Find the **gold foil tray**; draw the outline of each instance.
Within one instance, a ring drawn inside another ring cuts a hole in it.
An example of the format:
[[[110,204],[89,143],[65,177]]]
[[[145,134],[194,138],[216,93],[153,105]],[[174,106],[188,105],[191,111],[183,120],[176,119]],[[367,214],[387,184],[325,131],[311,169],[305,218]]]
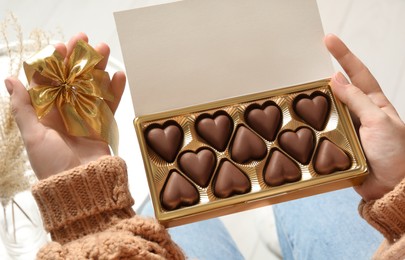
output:
[[[134,122],[142,153],[155,214],[159,222],[168,227],[179,225],[272,204],[326,192],[359,184],[367,173],[366,161],[346,107],[334,97],[329,85],[329,78],[315,82],[234,98],[136,118]],[[152,149],[146,140],[145,133],[150,126],[157,125],[163,125],[169,121],[178,123],[184,133],[181,147],[173,162],[167,162]],[[224,151],[218,151],[197,133],[195,124],[200,115],[213,115],[217,112],[231,116],[233,127],[233,131]],[[216,159],[215,168],[206,187],[202,187],[180,169],[178,157],[186,151],[198,151],[203,148],[207,148],[215,154]],[[246,121],[245,112],[250,105],[255,104],[259,107],[269,103],[277,105],[281,111],[282,119],[275,140],[267,140],[255,131]],[[193,206],[183,206],[168,211],[162,204],[162,192],[169,176],[173,171],[177,172],[194,186],[200,196],[198,200]],[[219,166],[224,160],[229,161],[248,177],[251,187],[249,191],[243,194],[238,194],[225,198],[220,198],[215,195],[214,189],[215,181]],[[263,172],[269,157],[275,149],[280,151],[294,162],[299,168],[302,174],[299,180],[277,186],[271,186],[264,181]],[[240,126],[244,126],[258,136],[266,144],[266,154],[263,159],[249,161],[245,163],[237,163],[232,159],[231,146],[237,130]],[[315,93],[326,97],[329,101],[329,113],[322,130],[318,130],[297,115],[293,107],[296,98],[301,95],[310,96]],[[350,157],[351,164],[348,169],[341,171],[335,171],[329,174],[318,174],[314,168],[314,161],[320,141],[328,139]],[[289,153],[280,146],[280,135],[287,131],[296,131],[304,127],[311,130],[313,134],[315,147],[311,153],[309,163],[301,163]]]

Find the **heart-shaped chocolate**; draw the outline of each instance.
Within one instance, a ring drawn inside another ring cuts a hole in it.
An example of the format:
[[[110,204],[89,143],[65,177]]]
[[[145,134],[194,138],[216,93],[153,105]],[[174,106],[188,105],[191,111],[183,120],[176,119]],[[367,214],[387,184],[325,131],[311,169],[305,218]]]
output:
[[[214,195],[220,198],[227,198],[237,194],[243,194],[249,192],[251,189],[251,184],[248,177],[238,168],[230,162],[225,160],[221,164],[215,178],[214,185]]]
[[[221,152],[225,150],[231,136],[233,129],[233,124],[232,120],[229,116],[222,113],[215,113],[213,116],[206,114],[201,115],[196,121],[196,125],[195,125],[198,135],[202,137],[206,142],[217,150]]]
[[[267,140],[272,141],[274,140],[281,126],[282,116],[281,111],[279,107],[273,103],[264,103],[261,107],[256,104],[252,105],[247,108],[245,116],[245,119],[248,125],[255,131]]]
[[[215,169],[216,163],[216,156],[211,150],[207,149],[202,149],[196,152],[188,151],[180,155],[178,160],[180,168],[182,171],[201,187],[207,187],[212,174]]]
[[[176,171],[173,171],[168,178],[164,187],[161,194],[161,202],[163,206],[166,210],[172,210],[197,204],[199,200],[199,194],[197,190],[189,181]]]
[[[243,163],[247,163],[253,160],[260,160],[265,157],[267,152],[267,148],[265,142],[259,137],[245,126],[241,126],[237,128],[234,138],[232,142],[230,151],[231,157],[235,162],[243,164]]]
[[[323,130],[326,124],[327,120],[330,110],[330,103],[329,98],[320,92],[314,92],[309,96],[304,94],[297,96],[293,104],[294,110],[296,114],[300,117],[307,123],[314,128],[319,131]]]
[[[281,148],[298,161],[303,164],[308,164],[311,158],[312,153],[314,149],[315,143],[315,139],[312,130],[306,127],[302,127],[295,131],[288,130],[280,134],[279,139],[279,143]]]
[[[183,132],[181,128],[177,123],[173,121],[168,121],[163,126],[156,124],[148,127],[145,133],[145,137],[148,144],[153,150],[157,154],[166,161],[172,163],[175,159],[177,154],[181,148],[182,143],[183,139]]]
[[[278,186],[287,183],[295,182],[300,180],[302,176],[301,170],[299,166],[287,156],[278,150],[274,150],[271,154],[267,162],[263,172],[263,178],[265,183],[271,186]]]
[[[351,166],[351,158],[343,150],[333,143],[327,139],[323,139],[320,143],[316,152],[314,160],[314,168],[317,173],[321,175],[324,175],[332,173],[336,171],[341,171],[349,169]]]

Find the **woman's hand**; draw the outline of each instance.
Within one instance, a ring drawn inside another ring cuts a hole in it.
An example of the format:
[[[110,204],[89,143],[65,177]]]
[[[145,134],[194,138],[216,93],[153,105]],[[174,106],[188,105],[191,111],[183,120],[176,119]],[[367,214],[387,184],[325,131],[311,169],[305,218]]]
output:
[[[4,81],[8,91],[11,96],[11,102],[13,113],[25,144],[30,162],[33,169],[39,179],[43,179],[58,173],[92,161],[97,159],[104,155],[109,155],[110,151],[107,143],[102,141],[84,137],[76,137],[68,134],[60,115],[56,108],[39,120],[33,107],[28,92],[20,81],[14,78],[9,78]],[[116,72],[111,80],[111,89],[115,97],[113,102],[108,102],[110,109],[115,113],[121,98],[125,86],[126,78],[124,72]],[[79,39],[83,40],[87,42],[88,38],[85,34],[81,33],[72,37],[67,45],[61,44],[55,46],[57,51],[64,57],[69,57],[74,47]],[[95,68],[104,70],[107,64],[109,55],[109,47],[105,44],[99,44],[94,49],[105,57]]]
[[[325,37],[325,43],[331,54],[335,57],[349,77],[351,83],[340,73],[335,74],[331,83],[333,92],[341,101],[347,105],[351,113],[355,125],[358,130],[359,136],[368,162],[369,174],[365,180],[360,186],[356,186],[355,189],[363,198],[366,201],[378,199],[391,190],[400,182],[405,178],[405,126],[395,109],[386,97],[376,80],[367,68],[347,47],[339,38],[334,35],[329,35]]]

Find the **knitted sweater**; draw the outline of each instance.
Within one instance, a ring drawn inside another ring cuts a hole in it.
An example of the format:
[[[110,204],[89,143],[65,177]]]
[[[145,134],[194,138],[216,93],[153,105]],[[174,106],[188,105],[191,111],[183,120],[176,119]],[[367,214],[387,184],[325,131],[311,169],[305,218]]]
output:
[[[398,259],[405,260],[405,177],[401,183],[396,186],[394,190],[388,193],[383,197],[374,201],[367,202],[362,201],[359,206],[359,210],[360,214],[367,222],[384,235],[386,239],[380,246],[373,258],[378,260],[382,259],[393,260]]]
[[[166,229],[154,220],[140,217],[135,214],[131,207],[134,202],[129,192],[126,168],[124,161],[117,157],[107,156],[85,166],[80,166],[41,181],[33,187],[32,191],[40,210],[46,230],[50,232],[53,241],[42,248],[37,255],[38,259],[185,259],[181,249],[171,239]],[[379,200],[368,202],[361,201],[359,208],[360,215],[384,235],[386,239],[375,254],[374,259],[405,259],[405,178],[396,188]]]
[[[166,229],[154,220],[137,216],[131,207],[135,203],[129,192],[126,165],[121,158],[108,156],[84,166],[80,166],[68,171],[50,177],[41,181],[33,187],[32,192],[40,210],[46,231],[50,232],[53,241],[41,248],[37,255],[38,259],[185,259],[181,250],[171,239]]]

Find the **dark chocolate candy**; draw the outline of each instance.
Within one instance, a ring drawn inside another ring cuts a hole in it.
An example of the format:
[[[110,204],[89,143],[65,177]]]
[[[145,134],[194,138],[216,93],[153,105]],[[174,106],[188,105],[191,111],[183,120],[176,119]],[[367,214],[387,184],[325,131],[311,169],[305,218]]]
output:
[[[211,177],[215,169],[216,163],[216,158],[215,153],[208,149],[201,149],[198,152],[188,151],[181,154],[178,161],[179,163],[180,169],[196,183],[202,187],[207,187],[209,183]]]
[[[237,167],[230,162],[226,160],[220,163],[220,165],[214,181],[214,195],[220,198],[227,198],[237,194],[243,194],[249,192],[251,189],[251,184],[248,177]]]
[[[263,174],[264,182],[271,186],[278,186],[287,183],[295,182],[300,180],[302,176],[301,170],[299,166],[292,160],[288,156],[277,150],[272,151],[264,169]]]
[[[330,141],[326,139],[322,139],[319,144],[314,160],[314,168],[317,173],[321,175],[324,175],[332,173],[336,171],[341,171],[349,169],[351,166],[351,158],[340,148],[336,145]]]
[[[271,102],[267,102],[260,106],[256,104],[249,106],[246,111],[245,115],[245,119],[247,123],[250,127],[264,138],[269,141],[273,141],[275,139],[278,132],[281,126],[282,118],[282,114],[280,108],[275,104]]]
[[[172,163],[175,159],[177,154],[181,148],[183,140],[183,132],[180,126],[176,122],[172,121],[167,121],[163,126],[156,124],[152,125],[146,129],[145,136],[147,142],[150,147],[162,158],[166,161]]]
[[[221,152],[225,150],[231,136],[233,129],[233,123],[231,118],[227,115],[223,113],[215,113],[213,116],[206,114],[201,115],[196,121],[195,127],[198,134],[200,136],[209,144],[217,150]]]
[[[314,128],[319,131],[323,130],[326,124],[327,120],[330,110],[330,102],[328,97],[320,92],[314,92],[309,96],[304,94],[297,96],[293,104],[294,110],[296,114],[300,117],[307,123]]]
[[[295,131],[288,130],[280,134],[279,139],[279,143],[281,148],[298,161],[303,164],[308,164],[311,158],[314,149],[315,143],[314,132],[313,134],[312,130],[306,127],[302,127]]]
[[[196,188],[189,181],[176,171],[172,171],[170,174],[162,191],[161,198],[161,202],[163,206],[166,210],[172,210],[177,209],[181,207],[191,206],[197,204],[199,200],[199,194]]]
[[[232,160],[238,163],[247,163],[253,160],[260,160],[265,157],[267,152],[267,148],[265,142],[259,137],[245,126],[241,126],[237,128],[237,129],[231,145],[230,152]]]

